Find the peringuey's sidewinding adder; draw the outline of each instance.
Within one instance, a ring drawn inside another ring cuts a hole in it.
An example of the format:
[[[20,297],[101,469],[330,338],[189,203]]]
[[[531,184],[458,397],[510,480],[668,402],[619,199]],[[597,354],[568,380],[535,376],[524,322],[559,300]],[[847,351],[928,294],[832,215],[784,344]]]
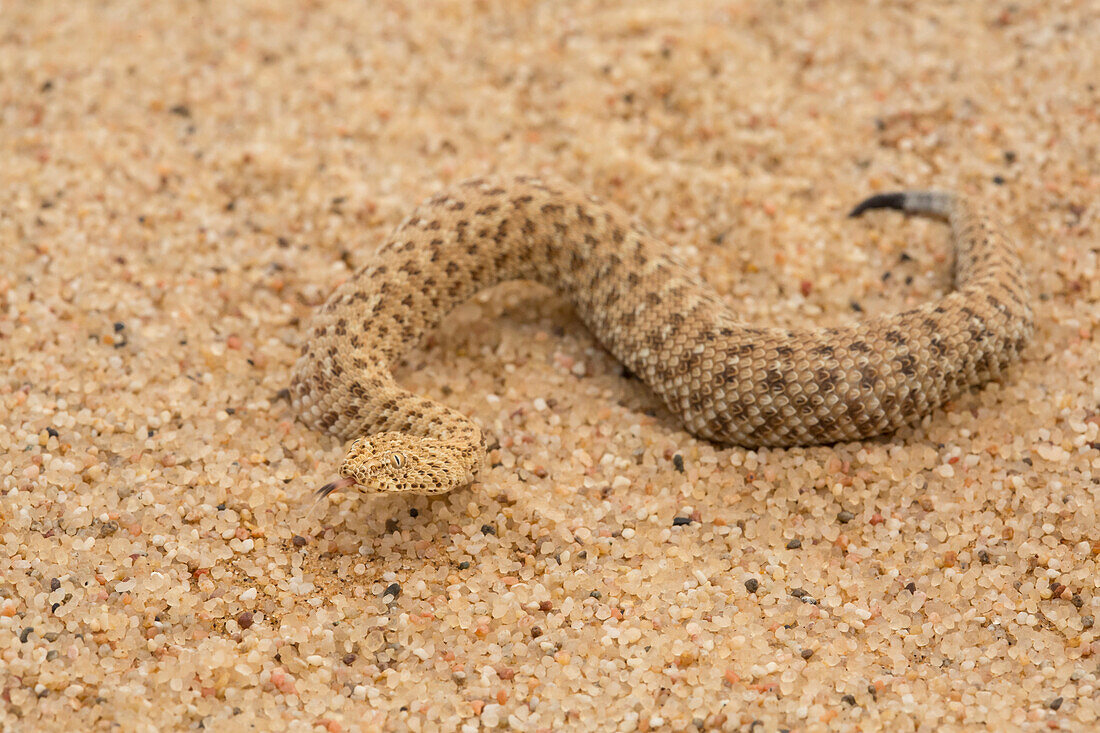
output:
[[[565,295],[600,343],[653,390],[694,436],[749,447],[823,444],[865,438],[890,431],[918,419],[965,388],[998,376],[1020,353],[1032,331],[1032,314],[1017,252],[991,217],[965,200],[945,193],[915,192],[880,194],[861,203],[851,214],[886,207],[948,219],[954,236],[956,289],[940,299],[907,311],[839,328],[788,329],[747,325],[702,280],[669,257],[666,247],[633,223],[623,211],[562,184],[520,177],[512,180],[470,180],[433,196],[403,221],[369,264],[337,288],[312,322],[294,371],[291,399],[306,424],[354,440],[340,469],[341,478],[320,493],[353,485],[365,493],[443,493],[471,483],[485,457],[481,431],[472,421],[448,407],[400,388],[391,376],[391,366],[455,307],[482,289],[513,278],[536,280]]]

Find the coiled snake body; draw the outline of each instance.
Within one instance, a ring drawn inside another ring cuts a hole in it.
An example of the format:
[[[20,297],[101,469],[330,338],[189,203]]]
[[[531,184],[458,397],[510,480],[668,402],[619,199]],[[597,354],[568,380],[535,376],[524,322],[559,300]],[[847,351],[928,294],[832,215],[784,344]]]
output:
[[[430,198],[400,225],[370,263],[338,287],[314,319],[294,371],[291,397],[305,423],[344,438],[355,438],[341,467],[341,479],[321,489],[322,493],[352,485],[365,492],[442,493],[472,482],[485,456],[481,432],[473,422],[450,408],[399,388],[391,376],[390,367],[452,309],[480,290],[508,279],[532,279],[563,293],[601,343],[662,399],[690,433],[716,442],[752,447],[822,444],[871,437],[914,421],[966,388],[997,376],[1018,356],[1031,332],[1032,317],[1018,255],[994,221],[968,202],[945,193],[914,192],[874,195],[851,213],[886,207],[948,219],[955,244],[955,290],[941,299],[898,314],[839,328],[786,329],[746,325],[705,283],[668,256],[662,244],[636,226],[624,212],[561,184],[521,178],[468,181]]]

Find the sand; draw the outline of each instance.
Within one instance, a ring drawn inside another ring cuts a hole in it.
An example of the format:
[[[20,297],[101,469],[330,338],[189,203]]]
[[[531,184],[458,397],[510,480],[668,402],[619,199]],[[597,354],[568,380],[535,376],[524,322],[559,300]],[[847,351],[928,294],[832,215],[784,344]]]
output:
[[[1095,2],[502,2],[6,3],[0,18],[0,727],[6,731],[67,730],[863,730],[1088,730],[1097,725],[1100,588],[1100,282],[1098,268],[1100,9]],[[343,446],[300,425],[282,397],[308,315],[416,203],[447,183],[487,171],[562,176],[630,210],[750,320],[768,324],[843,323],[936,298],[950,287],[951,251],[944,226],[887,212],[849,221],[846,208],[874,191],[911,187],[952,189],[986,200],[1022,245],[1038,313],[1034,342],[1002,382],[971,391],[893,437],[826,448],[748,451],[695,440],[595,342],[560,297],[524,284],[502,285],[463,307],[399,371],[400,382],[472,416],[494,445],[479,484],[445,497],[368,499],[344,492],[310,510],[313,490],[335,477]]]

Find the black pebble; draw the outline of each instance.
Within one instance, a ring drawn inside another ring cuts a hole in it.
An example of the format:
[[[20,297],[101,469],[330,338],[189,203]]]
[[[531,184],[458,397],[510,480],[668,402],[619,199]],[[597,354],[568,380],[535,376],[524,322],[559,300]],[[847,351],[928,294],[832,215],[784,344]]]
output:
[[[677,453],[673,457],[673,463],[674,467],[678,472],[683,473],[685,469],[684,468],[684,460],[682,454]]]
[[[602,598],[602,594],[598,591],[594,590],[590,592],[589,596],[598,600]]]
[[[861,313],[863,312],[863,308],[860,303],[854,301],[850,301],[850,307],[854,312]]]
[[[789,549],[796,549],[801,548],[802,544],[800,539],[792,539],[787,543],[786,548]]]
[[[690,517],[678,516],[673,518],[673,526],[681,526],[690,525],[692,521]]]
[[[298,535],[294,535],[292,538],[292,544],[296,547],[300,548],[305,546],[309,542],[305,537]]]
[[[415,508],[410,508],[409,511],[409,515],[414,518],[418,517],[419,513],[417,509]]]
[[[839,512],[837,516],[838,521],[844,524],[849,523],[855,516],[851,511],[844,510]]]
[[[990,557],[987,551],[981,549],[978,553],[978,558],[980,562],[984,565],[990,564]]]
[[[914,582],[909,582],[905,587],[905,589],[909,591],[911,593],[915,593],[917,589]]]
[[[803,649],[800,653],[801,658],[805,660],[809,659],[813,656],[814,652],[812,649]]]
[[[400,597],[401,591],[401,585],[395,582],[387,586],[383,593],[384,596],[392,596],[395,600]]]
[[[481,528],[482,535],[496,535],[495,528],[488,524],[484,524]]]
[[[458,566],[459,570],[464,570],[468,569],[471,565],[472,564],[468,561],[462,561]]]
[[[34,629],[33,627],[26,627],[21,631],[19,638],[21,643],[26,643],[31,633],[33,633]]]
[[[57,438],[59,435],[58,431],[52,427],[47,427],[46,430],[49,436]]]
[[[1063,697],[1057,697],[1050,702],[1048,706],[1052,710],[1058,710],[1061,706],[1064,700]]]
[[[841,698],[842,702],[852,706],[856,706],[856,701],[853,695],[847,694]]]
[[[113,328],[116,333],[120,332],[125,329],[125,324],[122,322],[114,322]]]
[[[392,533],[397,531],[399,527],[399,521],[395,518],[386,519],[385,528],[386,533]]]
[[[789,591],[790,595],[797,598],[802,598],[809,594],[803,588],[794,588]]]
[[[1003,185],[1005,182],[1005,178],[1000,175],[995,175],[992,180],[994,184],[999,185]]]
[[[224,502],[217,505],[217,510],[221,511],[225,510],[227,506]]]
[[[759,586],[759,582],[754,578],[750,578],[744,582],[745,587],[750,593],[754,593],[758,590]]]
[[[59,578],[52,578],[50,584],[50,591],[54,591],[58,590],[61,586],[61,582]]]

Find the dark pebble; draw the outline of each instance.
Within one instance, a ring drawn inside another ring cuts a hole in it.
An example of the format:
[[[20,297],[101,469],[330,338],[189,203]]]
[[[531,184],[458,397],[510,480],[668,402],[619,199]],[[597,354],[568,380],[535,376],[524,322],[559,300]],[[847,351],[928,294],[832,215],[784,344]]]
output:
[[[859,303],[855,301],[850,301],[850,307],[854,312],[861,313],[863,312],[863,307]]]
[[[125,329],[125,324],[122,322],[114,322],[113,328],[116,333],[120,332]]]
[[[1094,618],[1091,616],[1084,616],[1082,619],[1082,625],[1084,629],[1092,628],[1094,624]]]
[[[906,584],[905,589],[911,593],[915,593],[917,589],[914,582],[908,582],[910,583]]]
[[[995,175],[992,180],[994,184],[999,185],[1003,185],[1005,182],[1005,178],[1000,175]]]
[[[812,649],[803,649],[800,653],[801,658],[805,660],[809,660],[813,656],[814,652]]]
[[[988,565],[990,562],[990,557],[987,551],[981,549],[978,553],[978,558],[980,562],[984,565]]]
[[[186,105],[178,104],[173,106],[169,110],[171,113],[181,117],[187,118],[191,118],[191,111]]]
[[[598,600],[602,598],[602,594],[598,591],[594,590],[590,592],[589,596]]]
[[[837,516],[838,521],[845,524],[851,521],[855,516],[851,511],[844,510],[839,512]]]
[[[46,430],[49,436],[57,438],[59,435],[58,431],[52,427],[47,427]]]
[[[221,511],[225,510],[227,508],[227,504],[223,502],[217,505],[217,510]]]
[[[789,591],[790,595],[797,598],[802,598],[808,595],[808,592],[801,588],[794,588]]]
[[[673,518],[673,526],[681,526],[690,525],[692,521],[690,517],[678,516]]]
[[[350,666],[356,661],[357,655],[353,653],[347,653],[342,659],[342,661],[345,665]]]
[[[34,632],[34,627],[26,627],[21,631],[19,638],[21,643],[26,643],[30,636],[30,634]]]
[[[758,590],[759,586],[759,582],[754,578],[750,578],[744,582],[745,587],[750,593],[754,593]]]
[[[298,535],[294,535],[292,538],[292,544],[296,547],[300,548],[305,546],[309,542],[305,537]]]
[[[792,539],[787,543],[786,548],[789,549],[797,549],[801,548],[802,544],[800,539]]]
[[[410,517],[414,518],[418,517],[419,513],[417,509],[415,508],[411,508],[410,507],[409,512]]]
[[[387,586],[383,594],[385,596],[392,596],[395,600],[400,597],[401,591],[401,585],[395,582]]]
[[[1071,601],[1074,606],[1079,609],[1083,607],[1084,601],[1082,597],[1078,594],[1073,594]]]
[[[399,527],[399,521],[395,518],[386,519],[385,528],[386,533],[393,533],[397,531]]]
[[[841,697],[841,701],[845,703],[852,706],[856,706],[856,701],[853,695],[848,694]]]
[[[61,586],[61,582],[59,578],[52,578],[50,584],[50,591],[54,591],[58,590]]]
[[[540,637],[543,633],[539,626],[531,626],[530,633],[532,638],[536,638]]]
[[[47,662],[53,661],[55,659],[60,655],[60,651],[53,649],[47,652],[46,659]]]
[[[469,568],[471,564],[469,561],[463,561],[457,566],[461,570],[465,570]]]
[[[1015,162],[1017,158],[1016,152],[1011,150],[1006,150],[1003,154],[1005,162],[1008,164],[1011,164]]]
[[[484,524],[481,528],[482,535],[497,535],[494,527],[488,524]]]
[[[673,457],[673,463],[675,470],[681,473],[684,473],[684,460],[682,454],[677,453]]]
[[[1052,710],[1058,710],[1061,706],[1064,700],[1063,697],[1058,697],[1049,702],[1048,707]]]
[[[253,625],[254,619],[253,613],[249,612],[243,612],[237,617],[237,622],[241,629],[248,629]]]

